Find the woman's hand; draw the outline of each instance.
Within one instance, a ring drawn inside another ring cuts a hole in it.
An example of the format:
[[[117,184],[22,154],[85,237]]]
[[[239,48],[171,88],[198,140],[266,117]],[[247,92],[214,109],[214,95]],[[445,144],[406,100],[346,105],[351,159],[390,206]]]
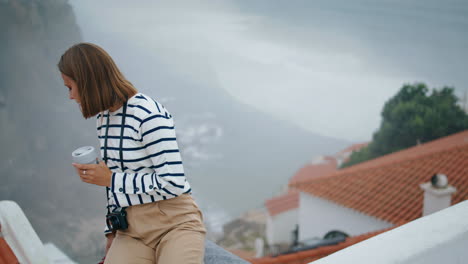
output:
[[[81,179],[84,182],[101,186],[105,186],[110,187],[111,185],[112,172],[103,161],[100,161],[99,164],[84,164],[72,163]]]

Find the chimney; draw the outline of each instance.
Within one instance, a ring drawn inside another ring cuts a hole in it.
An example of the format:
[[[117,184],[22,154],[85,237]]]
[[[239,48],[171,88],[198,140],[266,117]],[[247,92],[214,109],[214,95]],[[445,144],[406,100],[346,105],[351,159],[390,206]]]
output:
[[[451,198],[452,194],[456,192],[456,188],[448,185],[448,180],[446,175],[442,174],[435,174],[431,179],[431,181],[426,183],[421,184],[420,186],[424,191],[423,216],[428,215],[451,206]]]
[[[255,249],[256,253],[255,257],[258,258],[263,257],[264,255],[264,241],[263,239],[258,237],[258,238],[255,239]]]

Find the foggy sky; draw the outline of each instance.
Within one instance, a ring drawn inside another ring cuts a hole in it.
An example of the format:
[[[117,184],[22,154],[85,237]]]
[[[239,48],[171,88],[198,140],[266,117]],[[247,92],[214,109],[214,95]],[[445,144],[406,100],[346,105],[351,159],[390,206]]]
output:
[[[130,81],[145,86],[151,85],[152,71],[157,72],[162,69],[152,68],[152,59],[163,63],[169,71],[197,85],[212,85],[211,79],[215,78],[221,86],[216,89],[224,89],[240,101],[285,120],[289,120],[311,131],[327,136],[356,141],[369,140],[380,124],[380,112],[385,102],[399,90],[404,83],[425,82],[431,87],[446,85],[455,86],[460,98],[467,87],[466,64],[468,60],[468,1],[363,1],[311,1],[305,0],[281,1],[111,1],[71,0],[84,41],[97,43],[109,51]],[[122,47],[133,47],[148,56],[138,58]],[[144,68],[146,73],[142,78],[140,69]]]

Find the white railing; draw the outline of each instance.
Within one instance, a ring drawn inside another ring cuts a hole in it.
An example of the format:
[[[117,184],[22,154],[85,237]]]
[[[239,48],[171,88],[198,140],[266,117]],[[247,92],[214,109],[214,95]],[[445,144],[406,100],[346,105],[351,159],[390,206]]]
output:
[[[371,264],[377,263],[382,264],[443,264],[447,263],[454,264],[468,263],[468,201],[463,202],[433,214],[423,217],[404,225],[359,243],[337,252],[329,256],[313,262],[313,264],[340,264],[344,263]]]
[[[66,264],[77,264],[71,260],[53,244],[49,243],[44,245],[36,233],[20,207],[14,201],[0,201],[0,233],[21,264],[53,264],[57,263]]]
[[[21,209],[14,201],[0,201],[0,223],[2,236],[10,247],[20,263],[30,263],[47,264],[49,263],[44,246]]]

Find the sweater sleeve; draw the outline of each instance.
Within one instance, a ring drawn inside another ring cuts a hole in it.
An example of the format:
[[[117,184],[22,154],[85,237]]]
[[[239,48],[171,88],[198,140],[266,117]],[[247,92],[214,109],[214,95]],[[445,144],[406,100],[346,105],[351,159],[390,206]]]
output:
[[[171,115],[166,112],[165,114],[157,113],[151,113],[141,120],[139,131],[140,139],[147,155],[144,159],[150,159],[152,164],[150,168],[154,171],[150,173],[134,173],[114,172],[112,175],[111,192],[115,193],[130,194],[140,194],[144,193],[149,194],[156,193],[160,195],[178,196],[184,192],[185,185],[186,181],[180,153],[176,139],[174,123]]]
[[[104,234],[105,236],[109,234],[113,233],[111,230],[110,231],[107,225],[107,223],[105,223],[104,226]]]

